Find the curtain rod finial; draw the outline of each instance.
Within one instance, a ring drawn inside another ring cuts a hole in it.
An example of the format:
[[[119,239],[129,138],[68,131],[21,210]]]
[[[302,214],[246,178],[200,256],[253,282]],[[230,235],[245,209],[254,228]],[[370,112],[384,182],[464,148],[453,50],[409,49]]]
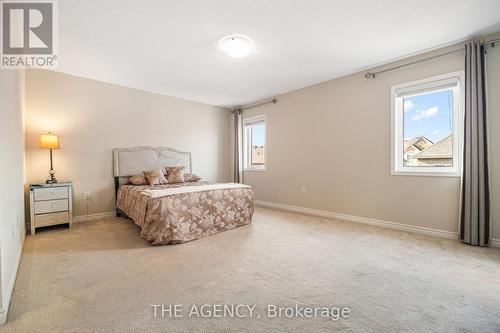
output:
[[[369,78],[373,79],[375,78],[375,74],[371,72],[367,72],[366,74],[365,72],[365,78],[367,79],[371,79]]]

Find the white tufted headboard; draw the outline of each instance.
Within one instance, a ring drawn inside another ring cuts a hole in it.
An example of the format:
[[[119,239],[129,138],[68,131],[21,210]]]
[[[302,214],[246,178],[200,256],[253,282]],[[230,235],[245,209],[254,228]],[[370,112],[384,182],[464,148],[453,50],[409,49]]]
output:
[[[116,198],[119,186],[127,182],[128,177],[140,174],[143,172],[166,167],[167,166],[184,166],[187,172],[192,173],[191,160],[191,153],[179,151],[171,148],[165,147],[138,146],[130,148],[117,148],[113,149],[113,169],[115,188],[115,198]],[[117,207],[117,217],[122,214]]]
[[[113,149],[113,167],[114,177],[127,177],[140,174],[144,171],[147,171],[160,168],[164,168],[166,166],[184,166],[187,172],[192,172],[191,163],[191,153],[179,151],[171,148],[163,147],[159,147],[139,146],[141,147],[123,148],[117,148]]]

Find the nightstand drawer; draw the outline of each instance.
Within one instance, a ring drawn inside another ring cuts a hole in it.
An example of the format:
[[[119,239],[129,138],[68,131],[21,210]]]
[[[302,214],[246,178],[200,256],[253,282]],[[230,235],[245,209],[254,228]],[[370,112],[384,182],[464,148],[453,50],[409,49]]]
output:
[[[36,201],[53,200],[61,199],[65,199],[69,197],[68,188],[69,187],[62,187],[58,188],[49,188],[35,189],[34,192],[34,200]]]
[[[41,227],[55,225],[66,223],[69,223],[69,217],[68,212],[60,212],[58,213],[47,214],[39,215],[35,215],[34,219],[35,221],[35,227]]]
[[[34,214],[42,214],[55,212],[68,211],[69,209],[69,204],[68,199],[64,199],[60,200],[40,201],[34,203]]]

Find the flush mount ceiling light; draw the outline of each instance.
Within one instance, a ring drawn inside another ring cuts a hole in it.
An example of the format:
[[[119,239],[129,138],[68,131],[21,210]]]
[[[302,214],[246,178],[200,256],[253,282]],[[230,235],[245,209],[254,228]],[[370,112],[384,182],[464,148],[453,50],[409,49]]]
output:
[[[254,42],[248,37],[240,35],[232,35],[222,38],[219,42],[219,47],[228,55],[235,58],[241,58],[246,56],[251,53],[254,49]]]

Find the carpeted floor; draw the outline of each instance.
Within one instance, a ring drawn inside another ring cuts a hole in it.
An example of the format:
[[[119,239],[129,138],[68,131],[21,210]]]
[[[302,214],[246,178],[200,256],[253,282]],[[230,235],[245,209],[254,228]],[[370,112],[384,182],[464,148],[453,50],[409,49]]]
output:
[[[77,224],[70,230],[58,229],[40,232],[34,237],[27,237],[7,323],[0,332],[250,332],[270,331],[293,332],[344,331],[367,332],[435,331],[448,332],[500,332],[500,250],[464,246],[457,242],[432,238],[356,224],[306,216],[258,207],[252,225],[182,245],[150,247],[141,240],[137,228],[131,221],[113,218]],[[266,310],[268,305],[291,306],[295,305],[317,307],[349,307],[349,317],[336,320],[319,316],[315,318],[271,318]],[[205,318],[189,317],[193,304],[201,312],[201,304],[257,304],[252,318]],[[152,304],[180,304],[181,318],[154,316]]]

